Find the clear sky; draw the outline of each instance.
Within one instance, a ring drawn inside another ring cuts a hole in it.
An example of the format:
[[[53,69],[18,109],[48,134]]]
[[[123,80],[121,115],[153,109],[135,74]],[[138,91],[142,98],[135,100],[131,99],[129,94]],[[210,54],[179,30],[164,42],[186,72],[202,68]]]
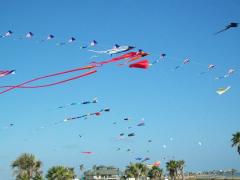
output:
[[[142,0],[123,0],[119,1],[107,0],[48,0],[34,1],[0,0],[0,34],[12,29],[14,37],[0,39],[0,69],[16,69],[16,74],[7,76],[0,79],[0,85],[14,85],[32,78],[73,68],[83,66],[90,62],[90,57],[95,54],[79,48],[81,44],[86,44],[95,38],[99,43],[95,50],[102,50],[110,48],[117,43],[123,45],[132,45],[142,49],[152,54],[146,58],[152,61],[157,60],[162,52],[167,54],[166,59],[146,70],[121,67],[111,64],[104,66],[96,74],[68,83],[52,87],[39,89],[16,89],[0,96],[1,105],[0,122],[0,179],[12,179],[10,164],[20,154],[26,152],[32,153],[43,162],[45,170],[54,165],[60,164],[75,167],[84,164],[88,168],[95,164],[113,165],[122,168],[130,162],[135,162],[134,157],[151,157],[149,163],[160,160],[164,168],[165,161],[171,158],[186,160],[186,170],[193,171],[235,168],[240,170],[240,158],[235,149],[231,148],[230,140],[233,133],[240,130],[239,94],[240,90],[239,84],[240,28],[231,29],[216,36],[212,34],[223,28],[230,22],[240,22],[240,0],[201,0],[197,1],[187,0],[178,1]],[[62,121],[66,117],[97,111],[106,107],[111,108],[111,112],[86,120],[82,119],[67,123],[53,126],[54,122]],[[55,107],[73,102],[80,102],[84,100],[90,100],[95,97],[99,98],[99,104],[82,105],[59,109]],[[224,75],[230,67],[237,71],[233,76],[217,81],[213,79],[217,76]],[[116,138],[121,132],[126,133],[135,132],[136,136],[119,142]],[[55,45],[57,42],[66,41],[71,35],[77,39],[75,43],[60,47]],[[46,38],[47,34],[54,34],[56,38],[52,42],[37,43],[37,40]],[[180,65],[186,56],[191,59],[190,64],[173,71],[174,66]],[[219,96],[215,91],[220,87],[232,86],[226,94]],[[30,31],[36,36],[31,40],[17,40]],[[216,68],[210,72],[200,76],[200,72],[207,71],[208,64],[215,64]],[[135,127],[141,118],[145,119],[146,127]],[[92,150],[95,154],[87,156],[79,152]],[[99,56],[96,60],[105,60],[111,57],[110,56]],[[50,83],[49,79],[31,85]],[[123,121],[124,117],[132,117],[129,122]],[[14,127],[9,127],[9,123],[13,123]],[[51,81],[60,80],[54,77]],[[153,143],[147,143],[150,138]],[[115,151],[119,146],[121,151]],[[133,129],[126,129],[131,125]],[[79,134],[84,135],[80,139]],[[131,152],[125,151],[131,148]]]

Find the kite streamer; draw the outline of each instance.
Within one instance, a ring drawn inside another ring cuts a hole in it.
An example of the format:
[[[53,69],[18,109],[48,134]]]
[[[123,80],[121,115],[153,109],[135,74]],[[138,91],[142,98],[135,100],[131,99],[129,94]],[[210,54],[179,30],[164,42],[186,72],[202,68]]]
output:
[[[71,78],[56,82],[49,84],[34,86],[24,86],[32,82],[39,81],[37,80],[47,79],[47,78],[61,75],[78,71],[83,70],[94,68],[97,66],[84,66],[86,67],[82,67],[65,71],[57,73],[44,76],[35,78],[27,81],[15,86],[1,86],[0,88],[8,88],[5,90],[0,92],[0,94],[6,93],[7,92],[16,88],[38,88],[47,87],[55,85],[64,83],[70,81],[86,76],[98,72],[95,70],[93,70],[78,76],[73,77]]]

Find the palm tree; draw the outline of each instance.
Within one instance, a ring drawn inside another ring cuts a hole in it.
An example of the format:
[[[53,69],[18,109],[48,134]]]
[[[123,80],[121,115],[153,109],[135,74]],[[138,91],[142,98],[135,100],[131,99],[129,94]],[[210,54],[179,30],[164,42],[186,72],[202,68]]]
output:
[[[54,166],[48,170],[46,177],[49,180],[71,180],[75,178],[76,176],[74,170],[74,168],[72,168],[61,166]]]
[[[139,179],[140,177],[142,178],[146,178],[148,173],[148,169],[149,170],[147,166],[145,164],[139,163],[130,163],[130,165],[128,165],[125,171],[126,176],[129,177],[134,177],[135,179]]]
[[[40,170],[42,165],[42,162],[38,160],[36,160],[35,156],[32,154],[25,153],[21,155],[16,159],[16,160],[12,162],[11,166],[14,171],[14,175],[16,175],[16,179],[23,180],[28,180],[36,178],[40,179],[42,178],[41,173],[42,175],[42,171]]]
[[[176,178],[178,164],[177,161],[171,160],[170,161],[166,163],[166,167],[169,172],[169,176],[170,176],[172,180],[175,180]]]
[[[232,178],[233,180],[234,174],[238,171],[236,169],[232,169],[230,170]]]
[[[160,168],[156,166],[153,166],[150,170],[148,174],[148,175],[150,178],[151,179],[161,179],[162,173],[163,173],[163,169]]]
[[[237,148],[238,153],[240,154],[240,132],[236,132],[236,133],[231,136],[233,136],[231,140],[232,142],[232,147],[236,146]]]
[[[84,169],[84,164],[81,164],[80,167],[79,166],[81,173]]]
[[[185,164],[185,161],[184,160],[181,160],[177,161],[177,168],[182,178],[182,180],[186,179],[184,177],[183,169]]]

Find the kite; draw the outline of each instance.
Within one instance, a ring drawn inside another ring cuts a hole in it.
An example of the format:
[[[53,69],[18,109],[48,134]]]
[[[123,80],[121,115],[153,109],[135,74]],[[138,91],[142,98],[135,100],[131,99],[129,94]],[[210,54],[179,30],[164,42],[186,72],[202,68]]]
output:
[[[234,22],[232,22],[226,26],[225,27],[225,28],[215,33],[214,35],[216,35],[227,30],[231,28],[235,28],[238,27],[238,23]]]
[[[69,70],[57,73],[44,76],[35,78],[22,83],[14,86],[0,86],[0,88],[7,88],[7,89],[0,92],[0,94],[7,92],[16,88],[40,88],[47,87],[63,83],[70,81],[89,75],[98,72],[95,70],[93,70],[78,76],[73,77],[71,78],[56,82],[48,84],[35,86],[25,86],[28,84],[32,82],[39,81],[37,80],[45,79],[50,77],[57,76],[73,72],[83,70],[95,68],[104,64],[110,63],[125,59],[135,60],[137,58],[142,57],[149,54],[141,52],[129,52],[131,53],[124,54],[120,56],[116,57],[106,61],[98,62],[93,62],[91,65],[74,69]],[[137,67],[143,68],[144,64],[140,64],[144,62],[138,62],[138,65],[129,65],[133,67],[135,66]],[[72,37],[69,41],[69,43],[75,41],[75,38]],[[34,34],[29,32],[27,37],[34,36],[32,35]]]
[[[149,55],[149,54],[145,52],[140,49],[138,50],[140,51],[136,52],[137,53],[133,56],[135,57],[132,57],[126,62],[122,64],[118,64],[118,66],[123,66],[129,63],[130,62],[135,61],[145,56]]]
[[[132,119],[128,117],[123,119],[126,121],[130,120]]]
[[[35,35],[31,32],[29,32],[24,36],[28,39],[29,39],[33,37]]]
[[[96,46],[98,43],[96,40],[92,40],[94,41],[91,41],[89,45],[81,46],[79,47],[82,49],[83,49]]]
[[[211,71],[214,67],[215,69],[215,65],[213,64],[209,64],[208,67],[208,72]],[[206,74],[207,72],[201,72],[200,75]]]
[[[80,104],[85,104],[98,103],[98,101],[97,97],[95,98],[91,101],[84,101]]]
[[[148,140],[149,143],[153,142],[151,141],[153,140]]]
[[[132,133],[128,134],[128,137],[132,137],[135,136],[135,133]]]
[[[100,111],[92,113],[85,114],[80,116],[71,117],[67,118],[66,118],[62,121],[67,122],[73,120],[84,118],[86,119],[90,116],[100,116],[101,114],[101,112],[105,111],[103,112],[108,112],[111,110],[108,108],[104,108],[106,109],[101,109]]]
[[[225,93],[229,90],[230,90],[231,86],[229,86],[225,88],[220,88],[215,92],[220,95],[221,95]]]
[[[50,34],[49,34],[47,38],[47,40],[50,40],[54,38],[54,35]]]
[[[176,70],[183,66],[184,65],[189,64],[190,63],[190,59],[188,58],[184,59],[184,60],[181,65],[179,65],[175,66],[174,70]]]
[[[100,62],[91,62],[91,64],[97,66],[101,66],[105,64],[116,62],[122,60],[129,59],[129,61],[138,59],[147,55],[148,55],[148,53],[142,52],[131,52],[124,54],[120,56],[113,58],[112,59]]]
[[[160,62],[160,60],[164,60],[166,56],[166,55],[167,54],[163,53],[160,55],[160,59],[158,59],[151,63],[151,65],[152,65],[156,64]]]
[[[208,67],[209,70],[214,68],[216,66],[212,64],[209,64]]]
[[[223,76],[221,76],[214,78],[217,80],[225,78],[227,78],[232,75],[234,74],[235,70],[233,69],[229,69],[227,73]]]
[[[127,149],[127,152],[130,152],[131,150],[132,149]]]
[[[11,74],[15,74],[16,71],[14,70],[0,70],[0,77],[3,77]]]
[[[101,109],[100,112],[104,112],[102,111],[106,112],[110,112],[110,108],[103,108],[105,109]]]
[[[148,60],[142,60],[136,63],[130,64],[129,67],[132,68],[137,68],[146,69],[151,65]]]
[[[40,42],[50,41],[51,40],[55,38],[55,36],[51,34],[49,34],[46,39],[42,39]]]
[[[62,106],[56,107],[60,109],[65,108],[69,106],[73,106],[83,104],[83,105],[88,104],[94,103],[98,103],[98,100],[97,97],[94,98],[90,101],[77,102],[73,102],[64,106]]]
[[[78,79],[82,77],[90,75],[97,72],[96,70],[92,70],[80,75],[70,78],[55,82],[48,84],[33,86],[26,86],[27,84],[38,81],[44,79],[46,79],[52,77],[57,76],[74,72],[82,70],[85,70],[94,68],[97,66],[90,65],[92,66],[87,66],[81,67],[74,69],[69,70],[60,72],[53,74],[43,76],[32,79],[17,85],[11,86],[0,86],[0,88],[8,88],[0,92],[0,94],[6,93],[7,92],[16,88],[40,88],[52,86],[59,84],[66,83],[66,82]]]
[[[143,118],[139,124],[136,125],[139,126],[145,126],[144,120]]]
[[[13,32],[10,30],[8,31],[3,35],[0,35],[0,38],[3,38],[12,36]]]
[[[69,38],[67,42],[63,42],[57,43],[57,46],[61,46],[72,43],[77,40],[73,37],[72,37],[70,38]]]
[[[120,47],[117,43],[113,48],[106,50],[100,51],[90,50],[88,51],[94,52],[100,54],[107,54],[111,55],[120,53],[128,51],[136,47],[130,46],[125,46],[127,45],[121,46]]]
[[[139,50],[136,54],[134,58],[133,56],[129,61],[128,59],[127,63],[130,62],[135,61],[139,59],[148,55],[149,55],[149,54],[145,52],[140,49]]]
[[[124,133],[120,133],[120,136],[124,136]]]
[[[160,56],[160,59],[164,59],[166,56],[165,52],[164,54],[163,52]]]
[[[80,152],[83,154],[90,155],[95,153],[88,151],[84,151],[86,152]]]

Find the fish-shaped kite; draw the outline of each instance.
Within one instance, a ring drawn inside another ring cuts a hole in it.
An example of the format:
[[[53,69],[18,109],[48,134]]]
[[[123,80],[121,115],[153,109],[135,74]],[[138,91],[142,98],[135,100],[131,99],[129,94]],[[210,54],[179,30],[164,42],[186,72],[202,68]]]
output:
[[[94,52],[100,54],[107,54],[111,55],[120,53],[128,51],[136,47],[125,45],[121,46],[117,44],[112,48],[107,50],[99,51],[94,50],[90,50],[88,51]]]

